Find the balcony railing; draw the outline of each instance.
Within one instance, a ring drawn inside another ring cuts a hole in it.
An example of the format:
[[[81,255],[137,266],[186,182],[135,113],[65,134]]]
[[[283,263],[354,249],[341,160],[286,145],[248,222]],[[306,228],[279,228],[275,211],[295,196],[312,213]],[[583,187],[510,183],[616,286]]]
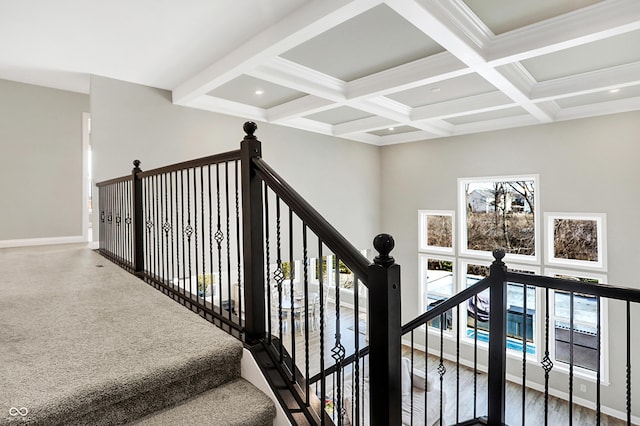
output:
[[[597,424],[601,418],[601,377],[602,327],[599,312],[602,299],[622,300],[626,308],[626,344],[625,387],[627,423],[631,424],[633,414],[631,399],[631,305],[640,302],[639,290],[508,272],[498,250],[488,276],[456,295],[433,304],[427,312],[401,327],[400,268],[390,255],[394,244],[392,236],[381,234],[373,242],[378,253],[371,263],[261,158],[261,145],[254,135],[256,124],[246,122],[244,139],[239,150],[142,172],[137,160],[131,175],[99,183],[99,249],[102,254],[244,342],[251,349],[294,424],[382,425],[411,424],[505,424],[508,402],[505,397],[508,346],[515,341],[521,356],[521,390],[519,423],[526,424],[527,377],[533,367],[542,369],[544,377],[544,419],[549,420],[549,380],[555,366],[549,356],[550,334],[549,291],[561,291],[569,296],[569,319],[564,326],[567,351],[569,412],[566,422],[572,424],[576,353],[584,342],[578,342],[581,330],[574,318],[574,295],[591,295],[597,299],[596,351],[596,395],[593,404]],[[532,324],[532,308],[524,296],[521,308],[507,310],[507,291],[514,286],[543,288],[546,294],[544,316],[544,341],[534,343],[545,355],[540,366],[529,366],[527,360]],[[464,364],[460,342],[472,340],[470,399],[461,401],[460,374]],[[488,371],[485,397],[480,396],[479,372]],[[489,289],[488,312],[480,315],[480,299]],[[445,395],[445,384],[454,378],[454,390]],[[348,286],[339,270],[351,272]],[[468,335],[460,335],[464,321]],[[454,416],[448,415],[451,405],[455,404]]]

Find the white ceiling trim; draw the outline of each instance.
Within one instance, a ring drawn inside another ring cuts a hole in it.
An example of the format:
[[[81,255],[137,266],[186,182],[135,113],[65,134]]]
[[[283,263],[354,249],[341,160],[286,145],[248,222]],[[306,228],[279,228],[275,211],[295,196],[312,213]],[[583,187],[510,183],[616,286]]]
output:
[[[626,87],[640,84],[640,62],[627,64],[611,68],[539,83],[533,87],[530,97],[535,102],[558,99],[583,94]]]
[[[597,3],[589,7],[500,35],[495,37],[486,51],[488,64],[493,67],[546,54],[600,40],[617,35],[640,29],[640,1],[634,0],[612,0],[604,2]]]
[[[195,98],[206,94],[223,84],[249,71],[294,47],[373,7],[382,2],[374,0],[323,0],[311,2],[297,10],[286,18],[278,23],[257,35],[225,57],[189,79],[173,90],[173,102],[177,104],[184,104]]]
[[[343,102],[346,98],[347,84],[343,81],[312,69],[295,63],[280,57],[276,57],[265,63],[247,72],[245,74],[309,94],[314,95],[337,102]]]

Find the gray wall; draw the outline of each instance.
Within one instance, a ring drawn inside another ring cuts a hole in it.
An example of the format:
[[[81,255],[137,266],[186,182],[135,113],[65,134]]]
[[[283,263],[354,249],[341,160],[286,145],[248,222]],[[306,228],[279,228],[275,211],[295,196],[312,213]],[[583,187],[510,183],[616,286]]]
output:
[[[586,212],[607,214],[608,282],[640,289],[636,269],[640,256],[640,229],[637,218],[640,207],[640,198],[637,186],[640,181],[639,159],[640,111],[602,117],[390,146],[382,148],[382,227],[396,238],[396,247],[393,254],[402,268],[402,288],[403,320],[407,321],[418,313],[418,209],[457,210],[457,178],[522,174],[539,174],[539,192],[537,200],[542,212]],[[603,400],[608,405],[622,409],[624,376],[624,351],[625,339],[623,327],[609,327],[610,360],[612,384]],[[624,310],[619,303],[610,302],[608,324],[624,324]],[[553,383],[557,388],[566,390],[566,376],[556,376]],[[541,379],[541,367],[532,368],[529,377]],[[640,310],[635,309],[634,324],[640,324]],[[640,353],[640,346],[636,338],[633,348],[635,354]],[[518,365],[509,370],[518,376]],[[587,383],[589,392],[593,391],[593,383]],[[576,394],[585,398],[589,394]],[[459,224],[459,215],[457,211],[456,220]],[[634,385],[640,384],[637,378]]]
[[[2,199],[0,210],[0,241],[7,240],[33,239],[82,236],[82,223],[82,113],[89,111],[89,97],[83,94],[0,80],[0,192]]]
[[[101,77],[93,76],[91,84],[92,141],[95,182],[131,173],[133,159],[141,159],[143,170],[240,148],[243,119],[172,105],[170,92]],[[257,136],[263,143],[263,156],[276,171],[281,175],[359,249],[370,248],[372,239],[379,230],[380,218],[380,186],[379,149],[373,146],[258,122]]]

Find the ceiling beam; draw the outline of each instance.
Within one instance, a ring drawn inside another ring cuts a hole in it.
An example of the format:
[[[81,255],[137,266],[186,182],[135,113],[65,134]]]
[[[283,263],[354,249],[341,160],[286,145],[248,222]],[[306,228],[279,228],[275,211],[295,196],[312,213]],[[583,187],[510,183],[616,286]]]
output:
[[[218,61],[212,64],[202,71],[188,79],[173,90],[173,102],[180,105],[184,105],[229,81],[255,68],[261,64],[310,39],[346,21],[382,2],[375,0],[315,0],[303,6],[278,23],[261,32]]]

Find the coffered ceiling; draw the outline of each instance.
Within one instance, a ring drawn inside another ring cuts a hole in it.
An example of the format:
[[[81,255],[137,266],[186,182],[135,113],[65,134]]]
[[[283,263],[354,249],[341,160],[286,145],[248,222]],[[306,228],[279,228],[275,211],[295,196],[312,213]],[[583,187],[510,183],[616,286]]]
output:
[[[146,38],[165,37],[140,57],[123,62],[68,66],[64,71],[79,75],[96,74],[171,90],[175,104],[316,132],[377,145],[391,144],[595,116],[640,109],[640,1],[636,0],[386,0],[273,0],[216,1],[191,0],[151,2],[148,10],[135,9],[143,34],[125,29],[128,40],[115,36],[113,43],[144,47]],[[0,58],[0,78],[11,78],[10,64]],[[94,31],[107,31],[102,17]],[[108,3],[126,5],[120,0],[99,3],[108,10]],[[113,50],[107,33],[101,43]],[[170,28],[158,28],[165,19]]]

